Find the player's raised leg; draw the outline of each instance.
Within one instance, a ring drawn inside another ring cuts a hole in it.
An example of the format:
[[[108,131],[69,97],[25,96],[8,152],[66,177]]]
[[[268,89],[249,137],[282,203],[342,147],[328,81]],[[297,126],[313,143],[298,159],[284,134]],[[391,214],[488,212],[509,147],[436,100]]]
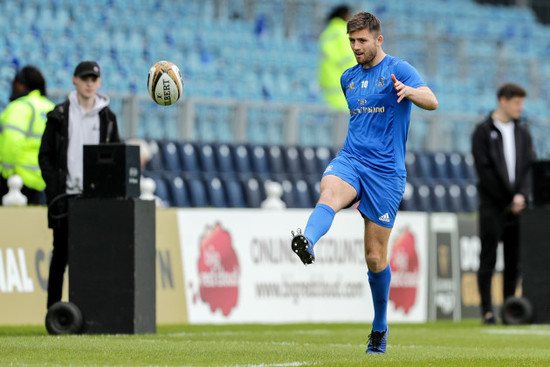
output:
[[[313,251],[313,247],[322,236],[327,233],[332,224],[335,214],[343,208],[349,205],[356,197],[357,193],[354,187],[342,179],[334,175],[325,175],[321,181],[321,192],[319,200],[308,220],[304,233],[302,234],[300,228],[296,233],[292,232],[292,237],[291,248],[297,255],[304,264],[312,264],[315,260],[315,256]]]
[[[391,277],[391,269],[387,261],[387,254],[388,242],[391,231],[391,228],[381,226],[365,218],[365,256],[368,268],[368,275],[374,307],[374,316],[371,333],[369,337],[368,347],[366,352],[370,354],[383,354],[386,350],[386,344],[389,330],[387,320],[387,306],[389,298],[389,294]]]

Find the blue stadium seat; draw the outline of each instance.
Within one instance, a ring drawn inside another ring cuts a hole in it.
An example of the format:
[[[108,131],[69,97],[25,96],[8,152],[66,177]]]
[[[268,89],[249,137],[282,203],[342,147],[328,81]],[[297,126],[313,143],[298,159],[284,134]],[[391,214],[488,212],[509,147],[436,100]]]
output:
[[[270,177],[270,171],[266,149],[264,146],[258,145],[253,145],[249,147],[249,150],[253,172],[253,173],[259,177],[266,178]]]
[[[435,152],[432,157],[433,168],[434,178],[440,181],[443,180],[448,180],[450,177],[450,173],[448,156],[443,152]]]
[[[416,152],[416,165],[417,177],[426,180],[426,179],[430,180],[435,178],[434,170],[433,155],[428,152]]]
[[[182,165],[182,172],[188,175],[197,175],[201,171],[200,166],[198,154],[195,145],[189,142],[183,142],[179,144],[178,148]]]
[[[466,179],[466,174],[464,170],[464,160],[461,154],[457,152],[449,153],[449,178],[455,180],[461,180]]]
[[[181,207],[187,207],[191,206],[189,197],[185,183],[183,179],[178,175],[174,175],[167,179],[170,195],[172,199],[172,206]]]
[[[270,173],[272,178],[279,180],[286,176],[287,172],[285,165],[283,154],[283,150],[281,146],[277,145],[272,145],[266,147],[268,161]]]
[[[213,144],[203,142],[196,145],[202,173],[208,175],[215,175],[218,171],[218,167],[217,167],[214,153],[214,149]]]
[[[248,147],[244,144],[235,144],[231,146],[233,159],[235,167],[235,172],[241,177],[249,177],[252,173],[250,158]]]
[[[416,163],[417,157],[416,153],[411,151],[407,151],[405,157],[405,166],[407,173],[407,177],[414,179],[419,177],[416,167]]]
[[[296,203],[294,195],[294,187],[293,183],[289,180],[285,179],[281,181],[280,182],[283,191],[282,192],[281,199],[285,203],[287,208],[297,208]]]
[[[432,212],[432,192],[430,186],[424,183],[420,183],[416,184],[412,183],[415,187],[415,191],[416,195],[415,196],[416,206],[418,211],[427,212]]]
[[[151,171],[162,171],[164,168],[159,146],[157,141],[153,140],[152,140],[149,143],[148,142],[151,154],[151,159],[146,163],[145,168],[146,170]]]
[[[295,207],[300,208],[314,208],[314,201],[312,201],[312,195],[310,191],[310,186],[305,179],[297,179],[294,183],[294,187]]]
[[[301,164],[301,160],[300,153],[298,147],[294,146],[281,146],[284,160],[284,171],[289,174],[295,177],[298,175],[303,175],[304,173]]]
[[[405,191],[402,198],[400,205],[399,210],[410,211],[416,211],[417,209],[416,200],[415,189],[414,185],[410,182],[407,182],[405,187]]]
[[[255,178],[254,177],[251,177],[243,179],[243,188],[245,196],[247,207],[252,208],[260,208],[262,202],[266,197],[265,193],[264,180]]]
[[[460,213],[465,212],[463,194],[460,185],[454,183],[450,183],[448,189],[449,211],[456,213]]]
[[[172,206],[172,199],[170,195],[170,192],[168,188],[168,184],[165,179],[165,178],[159,175],[149,175],[149,177],[153,179],[155,183],[155,189],[154,194],[160,198],[167,206]]]
[[[472,153],[467,153],[469,154],[464,155],[464,168],[466,179],[471,182],[473,182],[477,180],[477,174],[475,168],[474,159]]]
[[[179,154],[176,143],[172,141],[161,141],[159,144],[160,151],[163,161],[163,165],[164,169],[173,172],[181,172],[181,166],[180,161]]]
[[[232,152],[230,146],[227,144],[221,143],[223,144],[217,144],[213,146],[214,150],[214,154],[216,159],[216,165],[218,168],[218,174],[225,175],[235,175],[235,167]]]
[[[292,181],[288,179],[284,179],[281,183],[283,190],[282,199],[285,203],[287,208],[312,208],[313,206],[311,199],[311,195],[308,183],[303,179],[297,179],[296,181]]]
[[[219,208],[223,208],[228,207],[228,203],[222,182],[218,177],[206,178],[206,189],[208,194],[209,200],[210,205]]]
[[[320,179],[321,179],[320,175],[308,175],[310,176],[306,176],[306,180],[309,186],[309,188],[311,200],[312,205],[315,206],[319,199],[320,195]]]
[[[322,174],[334,156],[330,149],[326,147],[318,147],[315,149],[317,164],[317,166],[319,174]]]
[[[201,178],[197,177],[184,177],[184,180],[188,189],[189,196],[189,200],[192,207],[208,207],[210,204],[208,198],[207,193],[204,182]]]
[[[448,194],[446,186],[440,183],[435,183],[432,188],[432,210],[435,212],[449,212],[448,201]]]
[[[467,212],[477,212],[479,203],[478,195],[478,191],[476,185],[470,183],[466,183],[462,185],[462,190],[464,202],[464,210]]]
[[[227,200],[228,207],[235,208],[243,208],[248,206],[245,200],[243,187],[241,182],[237,178],[233,177],[226,177],[221,179],[224,187]]]
[[[302,173],[307,176],[314,175],[321,175],[316,159],[315,150],[313,147],[304,147],[299,149],[302,171]]]

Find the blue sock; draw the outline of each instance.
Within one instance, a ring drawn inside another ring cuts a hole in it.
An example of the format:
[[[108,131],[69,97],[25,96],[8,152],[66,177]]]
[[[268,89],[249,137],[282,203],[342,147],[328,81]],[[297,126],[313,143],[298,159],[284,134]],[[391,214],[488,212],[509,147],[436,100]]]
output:
[[[373,300],[374,312],[373,331],[384,331],[388,328],[387,319],[387,306],[389,298],[389,294],[391,278],[391,269],[389,265],[380,272],[376,273],[369,270],[368,273],[370,287]]]
[[[333,221],[335,214],[334,210],[327,205],[323,204],[317,204],[314,210],[311,214],[309,218],[304,232],[304,236],[308,239],[312,246],[329,230]]]

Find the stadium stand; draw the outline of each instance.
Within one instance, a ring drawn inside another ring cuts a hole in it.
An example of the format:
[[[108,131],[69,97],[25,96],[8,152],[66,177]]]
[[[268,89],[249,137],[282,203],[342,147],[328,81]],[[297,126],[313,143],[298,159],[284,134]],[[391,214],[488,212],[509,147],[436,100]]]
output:
[[[0,65],[0,109],[7,105],[11,80],[18,67],[32,63],[44,70],[51,98],[58,103],[72,89],[71,78],[74,65],[82,59],[95,59],[102,65],[103,89],[111,98],[111,105],[119,117],[124,136],[146,138],[154,154],[143,173],[155,179],[159,196],[169,205],[258,207],[264,198],[263,183],[266,179],[288,180],[286,195],[290,198],[296,190],[310,197],[307,201],[286,202],[289,207],[314,205],[318,192],[318,181],[323,170],[336,153],[345,133],[347,117],[330,111],[322,104],[317,83],[317,38],[328,10],[340,2],[335,0],[250,0],[214,1],[190,0],[161,1],[99,0],[92,3],[79,0],[0,1],[0,56],[5,62]],[[475,175],[470,149],[470,137],[473,127],[495,104],[495,88],[505,80],[529,86],[525,112],[539,158],[550,157],[550,104],[550,27],[539,23],[529,7],[482,5],[470,0],[453,1],[441,0],[407,1],[407,0],[350,1],[354,8],[371,11],[382,19],[385,37],[384,50],[412,62],[438,96],[439,110],[429,115],[414,108],[408,142],[407,163],[410,193],[401,205],[404,210],[433,210],[474,211],[476,206]],[[173,107],[157,106],[145,93],[145,79],[150,66],[160,59],[170,60],[180,66],[185,78],[184,98]]]
[[[216,144],[167,141],[152,141],[150,144],[159,146],[149,163],[148,169],[144,170],[144,176],[153,178],[157,185],[157,194],[168,206],[187,206],[198,207],[209,206],[242,208],[246,207],[259,208],[266,197],[264,185],[267,179],[281,182],[283,189],[282,199],[288,208],[309,208],[314,206],[320,193],[320,179],[322,170],[335,155],[337,150],[332,151],[324,147],[308,147],[301,149],[294,146],[228,144]],[[472,167],[468,168],[466,162],[471,160],[471,156],[454,152],[449,154],[441,152],[407,152],[408,183],[400,209],[412,211],[459,212],[470,212],[477,209],[477,192],[475,186],[475,174]],[[176,151],[182,153],[180,165]]]
[[[16,69],[25,64],[34,64],[43,69],[53,98],[59,102],[72,87],[70,83],[73,66],[83,58],[94,58],[102,65],[104,73],[103,89],[112,97],[113,108],[120,115],[125,135],[151,139],[173,139],[215,142],[247,142],[257,144],[341,145],[341,134],[334,134],[335,116],[322,105],[317,82],[317,37],[324,24],[323,17],[338,2],[331,0],[256,0],[211,1],[193,0],[159,1],[98,0],[93,6],[81,0],[30,0],[23,2],[0,2],[0,54],[6,62],[0,68],[0,107],[7,102],[10,81]],[[548,98],[550,94],[550,28],[539,23],[529,7],[481,5],[471,0],[452,1],[426,0],[421,2],[373,0],[351,2],[354,8],[372,11],[382,19],[384,30],[386,51],[409,61],[418,68],[440,100],[439,112],[429,115],[415,109],[408,143],[411,149],[467,152],[473,124],[494,105],[494,89],[505,80],[528,85],[529,95],[525,113],[531,123],[539,156],[550,156],[550,147],[545,143],[550,135]],[[145,77],[150,66],[159,59],[168,59],[181,67],[185,80],[185,100],[170,108],[155,105],[145,94]]]

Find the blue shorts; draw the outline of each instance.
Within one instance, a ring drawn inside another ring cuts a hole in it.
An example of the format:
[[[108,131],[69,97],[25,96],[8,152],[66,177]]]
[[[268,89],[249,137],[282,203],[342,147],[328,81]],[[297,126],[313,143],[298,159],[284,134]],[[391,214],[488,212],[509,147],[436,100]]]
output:
[[[367,218],[381,226],[393,228],[396,215],[405,189],[406,181],[406,176],[393,176],[379,173],[370,168],[353,158],[339,153],[329,164],[323,174],[323,177],[327,175],[334,175],[342,179],[354,187],[357,192],[357,196],[355,202],[359,202],[357,209]]]

